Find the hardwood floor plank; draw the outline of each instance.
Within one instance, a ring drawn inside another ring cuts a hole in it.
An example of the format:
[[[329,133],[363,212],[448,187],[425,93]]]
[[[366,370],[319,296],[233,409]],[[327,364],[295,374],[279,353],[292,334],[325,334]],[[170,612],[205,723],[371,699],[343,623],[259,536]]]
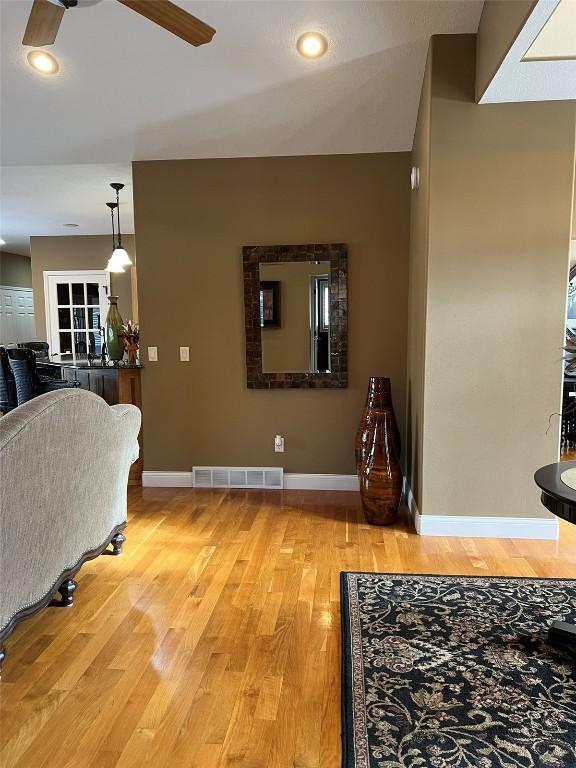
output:
[[[573,577],[576,572],[576,529],[562,522],[560,542],[418,537],[413,531],[406,510],[391,529],[366,525],[355,493],[231,491],[133,488],[130,492],[128,538],[122,558],[103,557],[86,564],[79,574],[75,603],[71,609],[47,609],[18,627],[7,643],[8,653],[0,689],[0,765],[4,768],[328,768],[340,767],[340,570],[557,577]]]

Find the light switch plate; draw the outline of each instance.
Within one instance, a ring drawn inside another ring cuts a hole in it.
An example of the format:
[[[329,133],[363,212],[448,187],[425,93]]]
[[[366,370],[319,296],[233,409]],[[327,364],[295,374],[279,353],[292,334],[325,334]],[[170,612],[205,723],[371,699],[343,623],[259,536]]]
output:
[[[180,349],[180,361],[184,361],[186,362],[190,360],[189,351],[189,347],[185,346],[182,346],[178,349]]]
[[[151,362],[158,361],[158,351],[156,346],[152,346],[154,347],[148,347],[148,361]]]

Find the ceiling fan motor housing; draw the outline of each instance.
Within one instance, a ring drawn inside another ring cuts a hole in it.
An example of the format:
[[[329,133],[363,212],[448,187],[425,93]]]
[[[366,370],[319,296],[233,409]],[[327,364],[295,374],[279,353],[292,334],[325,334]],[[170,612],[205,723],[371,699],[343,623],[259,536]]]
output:
[[[63,7],[66,9],[77,6],[79,0],[49,0],[52,4]]]

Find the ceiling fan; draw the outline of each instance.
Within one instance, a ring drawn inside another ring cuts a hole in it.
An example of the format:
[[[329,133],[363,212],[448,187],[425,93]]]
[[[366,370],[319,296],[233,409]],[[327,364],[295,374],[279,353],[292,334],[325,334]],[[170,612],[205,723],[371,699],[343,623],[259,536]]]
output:
[[[194,46],[198,46],[211,42],[216,30],[169,0],[117,0],[122,4],[133,10]],[[24,45],[37,47],[54,44],[65,11],[78,5],[78,0],[34,0],[22,42]],[[93,2],[84,2],[85,6]]]

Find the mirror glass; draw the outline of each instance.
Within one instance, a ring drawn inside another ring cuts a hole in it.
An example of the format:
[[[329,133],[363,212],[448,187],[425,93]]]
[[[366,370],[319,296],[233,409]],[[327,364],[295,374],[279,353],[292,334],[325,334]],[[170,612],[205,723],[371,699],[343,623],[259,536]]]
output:
[[[260,325],[263,373],[298,373],[307,372],[330,373],[330,261],[289,261],[259,264],[260,296]]]

